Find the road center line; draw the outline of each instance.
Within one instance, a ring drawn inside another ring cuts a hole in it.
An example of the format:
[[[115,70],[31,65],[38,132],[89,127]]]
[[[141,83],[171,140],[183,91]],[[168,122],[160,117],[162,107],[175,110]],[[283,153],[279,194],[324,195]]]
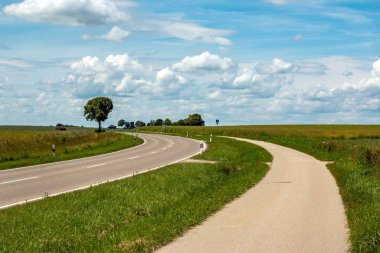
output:
[[[137,156],[133,157],[127,159],[129,160],[136,159],[140,157],[141,156]]]
[[[31,178],[26,178],[14,180],[0,183],[0,185],[8,184],[22,181],[30,180],[40,178],[38,177],[29,177]]]
[[[94,165],[86,167],[87,168],[92,168],[106,165],[104,164],[96,164],[98,165]]]

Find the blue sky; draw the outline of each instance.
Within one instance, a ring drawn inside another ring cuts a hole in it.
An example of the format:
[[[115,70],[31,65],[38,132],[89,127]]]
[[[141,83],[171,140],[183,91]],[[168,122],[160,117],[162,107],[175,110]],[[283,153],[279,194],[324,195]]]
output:
[[[193,113],[202,113],[207,125],[214,125],[217,117],[222,124],[264,124],[357,123],[380,124],[380,6],[377,1],[273,0],[243,1],[212,0],[200,1],[189,1],[67,0],[2,0],[0,6],[0,124],[12,124],[53,125],[59,122],[80,125],[94,125],[83,118],[83,107],[87,100],[95,96],[107,96],[113,99],[115,107],[106,124],[114,123],[121,118],[131,121],[171,117],[174,121]]]

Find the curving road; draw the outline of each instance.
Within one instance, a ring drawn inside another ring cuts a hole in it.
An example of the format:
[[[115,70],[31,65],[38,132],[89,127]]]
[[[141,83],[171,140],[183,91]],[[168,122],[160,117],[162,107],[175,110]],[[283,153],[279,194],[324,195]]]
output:
[[[158,250],[157,253],[195,252],[200,253],[204,252],[233,253],[255,252],[276,253],[282,252],[303,253],[327,253],[331,252],[342,253],[349,249],[348,236],[349,232],[346,225],[344,209],[338,188],[333,177],[327,169],[324,162],[319,161],[310,156],[295,150],[278,145],[270,143],[245,139],[233,138],[261,146],[270,152],[274,158],[271,170],[267,174],[262,181],[239,198],[229,204],[223,209],[207,220],[203,224],[192,229],[172,243]]]
[[[47,195],[51,196],[85,188],[102,183],[128,177],[134,174],[148,171],[154,169],[186,159],[196,154],[200,151],[199,146],[199,141],[179,137],[147,134],[139,134],[140,138],[144,139],[144,144],[136,147],[116,152],[103,155],[67,161],[40,165],[0,171],[0,209],[5,208],[19,204],[40,199]]]

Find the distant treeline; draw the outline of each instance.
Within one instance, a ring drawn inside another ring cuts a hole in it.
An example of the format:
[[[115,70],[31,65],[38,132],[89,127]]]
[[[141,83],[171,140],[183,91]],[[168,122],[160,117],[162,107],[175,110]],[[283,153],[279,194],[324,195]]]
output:
[[[155,120],[153,119],[149,121],[151,122],[146,123],[142,121],[130,122],[123,120],[125,119],[119,119],[117,126],[122,127],[130,129],[135,127],[152,126],[203,126],[205,122],[204,121],[201,116],[201,115],[196,113],[196,114],[189,115],[187,118],[178,120],[178,121],[173,122],[168,117],[164,120],[160,118],[159,118]]]

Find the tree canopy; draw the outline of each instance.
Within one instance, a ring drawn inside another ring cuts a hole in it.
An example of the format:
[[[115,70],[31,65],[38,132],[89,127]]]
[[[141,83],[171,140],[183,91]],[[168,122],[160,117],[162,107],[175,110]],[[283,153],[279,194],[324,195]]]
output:
[[[84,107],[84,115],[88,121],[90,120],[94,120],[99,123],[99,128],[98,130],[100,133],[101,129],[101,122],[106,120],[108,118],[108,114],[113,110],[113,105],[112,100],[106,97],[97,97],[88,101],[86,105]]]
[[[126,121],[124,119],[120,119],[117,124],[119,127],[123,127],[125,125]]]
[[[203,126],[205,122],[203,120],[201,116],[201,115],[196,113],[196,114],[189,115],[188,118],[179,120],[178,122],[174,122],[173,125],[186,126]]]
[[[165,125],[168,126],[172,125],[172,121],[168,118],[166,118],[164,122]]]
[[[138,127],[142,127],[146,125],[144,122],[140,121],[136,121],[135,126]]]
[[[164,121],[161,119],[157,119],[155,122],[155,126],[162,126]]]

